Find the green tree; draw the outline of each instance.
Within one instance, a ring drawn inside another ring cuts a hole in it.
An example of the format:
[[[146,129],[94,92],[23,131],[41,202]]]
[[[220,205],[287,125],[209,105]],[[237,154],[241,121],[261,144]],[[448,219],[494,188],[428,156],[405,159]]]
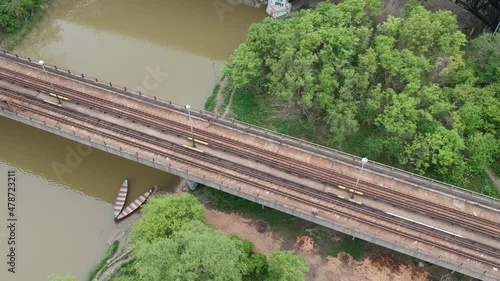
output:
[[[205,209],[193,195],[168,195],[150,198],[147,203],[141,208],[144,214],[140,221],[133,224],[131,234],[134,243],[145,241],[150,242],[155,239],[162,237],[166,237],[170,235],[175,231],[180,230],[185,224],[195,220],[200,220],[204,217]]]
[[[8,32],[12,32],[16,30],[32,16],[35,10],[43,8],[41,7],[48,1],[44,0],[4,0],[0,2],[0,27],[2,27]]]
[[[257,281],[264,280],[267,278],[268,274],[268,269],[269,267],[266,256],[262,254],[258,253],[255,253],[250,256],[248,263],[249,272],[245,277],[244,275],[245,280],[253,281]]]
[[[469,164],[472,170],[476,172],[484,171],[485,168],[491,164],[494,160],[495,155],[498,155],[499,146],[499,142],[493,135],[488,133],[484,134],[479,132],[477,132],[467,139],[467,153],[465,154],[469,156]]]
[[[465,147],[464,141],[455,130],[449,130],[441,126],[435,132],[431,133],[420,134],[410,143],[406,147],[405,153],[402,159],[403,163],[409,162],[415,166],[418,172],[423,173],[431,167],[439,174],[444,176],[450,181],[456,183],[465,183],[467,174],[466,176],[467,167],[464,160],[463,151]]]
[[[48,281],[76,281],[76,277],[72,274],[70,273],[68,273],[63,275],[59,274],[52,274],[48,277]]]
[[[300,11],[295,17],[280,21],[266,19],[260,24],[254,24],[249,30],[246,41],[239,47],[223,70],[229,81],[239,88],[250,88],[257,99],[262,94],[272,95],[274,100],[280,101],[293,111],[302,113],[301,118],[307,118],[311,126],[327,126],[317,131],[329,131],[328,143],[340,149],[346,148],[380,161],[398,165],[457,184],[465,184],[468,175],[482,173],[485,166],[500,157],[497,143],[500,138],[500,70],[499,35],[483,35],[468,44],[465,35],[458,30],[456,17],[449,11],[430,12],[415,1],[410,1],[400,16],[389,16],[386,21],[377,25],[375,18],[382,6],[380,0],[345,0],[338,4],[323,3],[313,10]]]
[[[281,251],[276,247],[270,255],[268,259],[269,267],[269,274],[268,281],[305,281],[305,274],[308,270],[308,265],[304,257],[294,255],[292,251]]]
[[[239,258],[238,267],[243,276],[244,280],[250,280],[254,281],[263,280],[267,277],[268,269],[268,265],[266,256],[262,254],[253,253],[254,246],[252,242],[243,239],[235,235],[228,236],[234,241],[240,253]]]
[[[496,82],[500,82],[500,52],[498,49],[500,45],[500,33],[496,34],[484,34],[473,40],[469,44],[466,49],[467,55],[467,61],[469,65],[473,70],[475,74],[478,78],[478,82],[482,85],[488,85]]]
[[[304,10],[299,12],[296,17],[282,21],[267,19],[261,24],[253,24],[249,31],[246,42],[242,43],[223,70],[229,81],[240,88],[249,87],[254,93],[267,92],[300,108],[304,115],[312,122],[323,117],[331,128],[332,139],[339,144],[359,129],[356,119],[359,94],[368,88],[370,82],[365,72],[372,67],[366,59],[364,64],[358,65],[357,53],[364,53],[368,46],[374,24],[372,20],[381,10],[381,2],[370,0],[349,0],[336,5],[322,3],[314,10]]]
[[[144,242],[135,244],[134,248],[134,252],[137,259],[135,266],[141,281],[159,281],[168,280],[203,281],[207,280],[222,281],[235,281],[242,280],[242,275],[238,267],[240,252],[237,247],[235,242],[227,236],[222,235],[214,231],[199,221],[192,221],[179,231],[175,232],[168,238],[155,239],[152,243]]]

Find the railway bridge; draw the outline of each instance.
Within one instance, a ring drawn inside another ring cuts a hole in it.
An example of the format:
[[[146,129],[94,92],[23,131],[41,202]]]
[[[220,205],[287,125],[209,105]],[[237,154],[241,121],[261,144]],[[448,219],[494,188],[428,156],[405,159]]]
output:
[[[41,65],[36,61],[0,51],[0,115],[55,134],[235,195],[359,238],[482,280],[500,280],[500,201],[440,182],[328,148],[232,120],[224,119],[203,110],[194,110],[82,74],[48,65]]]

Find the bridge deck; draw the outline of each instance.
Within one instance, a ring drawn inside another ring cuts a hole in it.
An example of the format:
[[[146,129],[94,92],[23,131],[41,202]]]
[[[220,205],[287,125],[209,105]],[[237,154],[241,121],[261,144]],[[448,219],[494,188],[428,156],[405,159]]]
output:
[[[111,102],[115,105],[105,111],[71,99],[62,101],[62,109],[113,124],[117,127],[140,132],[145,136],[157,138],[158,142],[138,138],[128,142],[129,136],[84,119],[80,120],[63,112],[57,113],[50,109],[41,109],[51,115],[43,116],[35,112],[20,111],[18,105],[22,105],[28,108],[39,108],[32,101],[19,101],[15,96],[0,95],[7,105],[3,104],[0,114],[107,151],[223,190],[367,240],[476,277],[493,280],[500,277],[498,270],[489,265],[471,260],[465,260],[463,256],[438,248],[430,243],[423,243],[411,238],[412,229],[401,224],[382,221],[376,216],[370,217],[370,209],[392,214],[404,221],[412,220],[443,232],[458,236],[498,249],[499,240],[456,223],[439,219],[440,210],[453,209],[500,225],[500,208],[497,201],[457,190],[449,194],[444,189],[424,187],[411,182],[409,174],[404,180],[385,171],[381,165],[370,162],[363,167],[358,188],[364,195],[357,195],[349,202],[360,168],[359,159],[353,157],[347,162],[330,156],[321,149],[307,148],[315,146],[287,141],[277,134],[250,129],[245,125],[215,118],[209,114],[201,112],[191,112],[195,138],[199,140],[195,151],[188,148],[193,143],[187,138],[191,135],[187,111],[181,107],[167,103],[162,107],[157,100],[121,91],[113,91],[88,83],[83,83],[79,77],[71,78],[50,68],[48,77],[35,65],[21,64],[10,59],[0,58],[0,67],[43,80],[52,82],[52,90],[38,91],[33,87],[24,87],[1,76],[0,89],[9,90],[35,99],[41,99],[57,103],[58,99],[49,93],[56,92],[64,96],[63,87],[88,95],[84,99]],[[423,213],[416,208],[389,202],[374,189],[399,197],[402,193],[414,200],[437,206],[434,210]],[[286,164],[281,160],[308,166],[308,173],[298,173],[291,168],[283,169],[278,167]],[[440,240],[422,231],[421,238],[453,248],[457,248],[452,241]],[[153,115],[159,119],[150,118],[148,124],[131,120],[138,112]],[[163,123],[176,122],[185,126],[176,131],[162,130]],[[263,158],[251,157],[243,151],[259,148],[258,154]],[[254,177],[235,168],[242,167],[254,170]],[[332,181],[320,178],[323,173],[338,177]],[[75,123],[85,123],[85,128],[80,128],[70,123],[71,119]],[[308,192],[290,188],[292,182]],[[210,162],[200,155],[209,155],[216,162]],[[352,207],[360,204],[367,207],[366,211]],[[237,143],[242,153],[235,152],[233,143]],[[200,163],[197,167],[178,159]],[[341,201],[333,201],[324,194],[329,194]],[[387,230],[395,227],[399,229],[399,234]],[[174,149],[175,145],[184,146],[184,150]],[[323,194],[324,201],[313,194]],[[233,163],[234,169],[228,168],[227,163]],[[318,203],[313,206],[305,200]],[[119,118],[116,112],[123,112]]]

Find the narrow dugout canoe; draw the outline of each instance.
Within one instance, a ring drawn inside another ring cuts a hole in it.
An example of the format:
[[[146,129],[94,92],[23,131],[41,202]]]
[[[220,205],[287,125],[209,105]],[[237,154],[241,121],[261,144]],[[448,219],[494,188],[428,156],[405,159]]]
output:
[[[119,190],[117,197],[115,201],[114,208],[114,218],[116,218],[120,213],[123,209],[126,201],[128,190],[128,179],[125,179],[122,184]]]
[[[119,222],[119,221],[124,219],[130,215],[134,212],[155,192],[157,188],[153,186],[153,188],[147,191],[132,202],[115,218],[115,222]]]

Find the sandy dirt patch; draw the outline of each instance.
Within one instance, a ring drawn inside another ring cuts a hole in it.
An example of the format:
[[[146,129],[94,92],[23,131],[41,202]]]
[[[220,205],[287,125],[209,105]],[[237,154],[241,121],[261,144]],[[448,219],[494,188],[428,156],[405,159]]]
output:
[[[294,244],[295,253],[305,257],[310,267],[307,277],[312,281],[359,281],[363,280],[370,281],[383,281],[387,280],[400,281],[422,281],[427,280],[427,274],[423,269],[402,264],[394,259],[387,257],[368,257],[361,261],[354,260],[347,254],[341,253],[337,258],[319,255],[314,241],[311,237],[306,235],[297,237],[295,241],[285,241],[285,239],[272,233],[266,223],[261,221],[255,221],[244,218],[237,214],[229,214],[215,210],[208,209],[205,216],[208,223],[217,230],[226,234],[235,234],[254,243],[256,252],[268,254],[277,246],[281,246],[290,243]]]
[[[264,221],[255,221],[241,217],[240,215],[234,214],[228,214],[220,211],[207,209],[205,216],[207,223],[219,231],[226,234],[235,234],[244,239],[251,241],[255,246],[255,251],[267,255],[276,247],[281,247],[283,240],[269,231],[269,227]]]

